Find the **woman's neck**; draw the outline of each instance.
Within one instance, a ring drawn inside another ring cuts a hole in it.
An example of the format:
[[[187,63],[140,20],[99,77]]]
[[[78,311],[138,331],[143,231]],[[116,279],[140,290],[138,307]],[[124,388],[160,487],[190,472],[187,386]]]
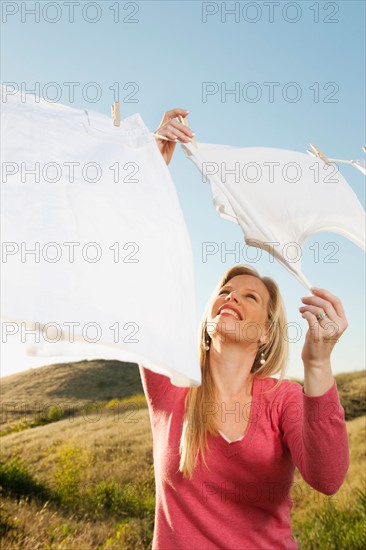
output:
[[[257,352],[256,348],[246,349],[241,345],[234,343],[227,343],[218,347],[212,340],[209,352],[209,359],[210,367],[218,398],[229,400],[240,398],[251,397],[254,374],[250,372]]]

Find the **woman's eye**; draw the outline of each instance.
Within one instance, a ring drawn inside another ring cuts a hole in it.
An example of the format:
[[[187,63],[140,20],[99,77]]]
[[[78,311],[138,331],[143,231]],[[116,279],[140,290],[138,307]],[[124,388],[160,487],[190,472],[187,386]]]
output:
[[[256,296],[255,296],[252,294],[248,293],[248,294],[242,296],[245,297],[249,297],[255,300],[256,302],[257,300]],[[225,289],[224,289],[219,292],[219,295],[226,293],[227,295],[229,292],[229,291]]]

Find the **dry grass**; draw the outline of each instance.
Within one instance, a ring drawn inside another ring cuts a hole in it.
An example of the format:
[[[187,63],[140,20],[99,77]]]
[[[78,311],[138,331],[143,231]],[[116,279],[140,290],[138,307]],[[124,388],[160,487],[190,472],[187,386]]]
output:
[[[46,486],[61,498],[61,503],[52,498],[48,500],[4,494],[1,506],[0,534],[2,550],[66,549],[95,550],[139,550],[151,548],[154,514],[154,483],[152,461],[152,437],[149,417],[144,396],[131,397],[141,386],[138,369],[130,365],[126,382],[123,381],[123,365],[114,363],[110,368],[101,362],[79,362],[70,367],[61,364],[54,374],[49,366],[38,370],[45,372],[45,378],[31,372],[24,376],[7,377],[3,395],[7,400],[34,396],[38,399],[43,391],[46,400],[53,396],[82,402],[77,414],[51,423],[7,435],[1,438],[1,460],[5,461],[18,456],[36,483]],[[329,497],[316,492],[305,483],[297,470],[295,476],[294,506],[291,519],[296,522],[304,521],[310,510],[319,509],[330,500],[343,509],[353,500],[356,488],[365,488],[366,441],[366,415],[347,421],[351,454],[351,463],[345,483],[337,494]],[[349,375],[337,375],[337,382],[340,392],[356,411],[361,410],[355,396],[362,398],[364,390],[364,378],[360,372]],[[82,414],[83,408],[88,401],[105,403],[99,407],[95,407]],[[117,400],[125,396],[125,402],[136,403],[131,412]],[[115,488],[119,495],[116,506],[111,496]],[[104,388],[96,387],[103,373]],[[125,490],[132,491],[132,499],[126,498]],[[115,385],[114,376],[122,378]],[[85,385],[84,390],[74,384]]]
[[[121,531],[124,517],[135,523],[134,529],[141,529],[142,536],[152,528],[153,516],[137,518],[129,518],[122,512],[109,514],[102,510],[98,516],[88,509],[83,499],[101,483],[115,483],[121,491],[127,488],[134,493],[138,494],[144,482],[149,480],[153,499],[152,440],[150,422],[147,409],[137,410],[132,417],[116,419],[113,410],[103,409],[100,419],[96,422],[88,422],[80,416],[72,422],[67,419],[51,424],[18,433],[14,433],[2,438],[2,461],[18,455],[37,481],[54,489],[57,485],[55,474],[59,471],[58,462],[67,450],[74,450],[77,456],[86,457],[78,485],[81,500],[79,505],[65,509],[50,501],[47,505],[21,498],[18,504],[13,498],[6,497],[3,504],[5,516],[9,516],[9,524],[15,523],[14,538],[8,532],[2,549],[18,548],[33,550],[37,548],[58,548],[62,549],[79,548],[83,550],[105,548],[111,550],[123,548]],[[148,548],[147,544],[140,548]]]
[[[360,416],[366,414],[366,375],[365,371],[356,371],[358,372],[340,374],[336,375],[337,386],[340,396],[342,404],[345,410],[346,420],[350,420]]]
[[[350,466],[344,483],[338,492],[334,495],[328,496],[320,493],[311,488],[302,478],[297,468],[295,472],[294,484],[296,488],[293,494],[294,506],[292,512],[292,518],[299,521],[304,519],[310,509],[316,509],[333,502],[337,507],[346,508],[353,501],[356,488],[366,490],[366,416],[363,416],[347,422],[347,429],[349,437],[350,453]]]
[[[116,397],[121,398],[134,393],[142,393],[142,387],[138,369],[134,363],[127,363],[118,361],[100,360],[84,360],[79,362],[55,364],[29,370],[1,378],[0,396],[2,401],[42,401],[47,402],[64,399],[72,402],[107,401]]]
[[[12,531],[7,533],[1,543],[1,550],[12,550],[16,548],[27,550],[61,549],[65,550],[76,549],[84,550],[88,549],[105,548],[105,543],[115,531],[115,520],[106,518],[102,521],[92,521],[85,518],[77,519],[73,514],[65,513],[49,504],[41,506],[34,502],[21,499],[17,502],[10,498],[3,498],[3,506],[6,511],[6,515],[13,526]],[[119,543],[107,547],[111,550],[121,550]]]
[[[135,364],[116,361],[95,360],[91,361],[84,360],[79,362],[51,365],[33,369],[2,378],[0,392],[2,407],[2,413],[0,425],[0,433],[4,433],[18,425],[20,429],[38,422],[41,416],[47,415],[52,407],[57,408],[64,417],[81,412],[89,403],[102,404],[114,399],[121,399],[136,394],[141,394],[143,390],[138,369]]]
[[[8,435],[2,439],[1,453],[3,459],[8,459],[13,456],[21,456],[26,458],[26,462],[30,469],[40,480],[48,483],[52,482],[52,468],[59,453],[59,449],[67,445],[71,447],[81,447],[90,453],[93,464],[93,471],[96,477],[93,481],[116,479],[132,481],[138,473],[152,464],[152,438],[149,418],[147,409],[136,410],[132,416],[123,415],[115,417],[114,411],[103,408],[100,412],[100,418],[92,422],[85,420],[82,416],[74,419],[67,419],[43,426]],[[133,457],[134,466],[132,470],[130,462]]]

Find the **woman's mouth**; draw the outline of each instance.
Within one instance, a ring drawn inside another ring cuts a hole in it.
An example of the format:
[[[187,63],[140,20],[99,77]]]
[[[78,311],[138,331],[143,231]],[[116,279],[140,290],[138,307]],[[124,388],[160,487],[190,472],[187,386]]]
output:
[[[238,320],[242,320],[241,318],[233,309],[229,308],[222,308],[218,315],[229,316],[233,317]]]

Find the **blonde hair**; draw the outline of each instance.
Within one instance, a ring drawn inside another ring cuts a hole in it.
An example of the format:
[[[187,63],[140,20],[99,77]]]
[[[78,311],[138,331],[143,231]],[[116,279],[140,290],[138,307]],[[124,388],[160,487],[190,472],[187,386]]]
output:
[[[188,390],[185,400],[185,411],[182,434],[180,442],[180,459],[179,470],[185,478],[191,479],[200,454],[205,465],[208,469],[204,454],[207,447],[207,434],[218,436],[218,429],[212,414],[207,414],[204,404],[215,403],[215,386],[209,364],[209,353],[205,348],[208,337],[207,326],[207,320],[212,301],[211,297],[201,320],[201,328],[199,338],[199,355],[202,374],[202,384],[198,387],[193,387]],[[286,315],[283,301],[276,283],[270,277],[261,277],[257,271],[250,267],[243,265],[238,265],[226,271],[216,288],[212,296],[216,296],[220,289],[234,277],[240,275],[251,275],[261,280],[269,292],[268,315],[268,341],[260,347],[251,368],[251,373],[256,373],[261,379],[280,372],[280,377],[278,381],[270,391],[278,387],[285,375],[288,357],[288,341],[283,336],[286,325]],[[261,365],[260,361],[262,351],[266,359],[265,365]]]

